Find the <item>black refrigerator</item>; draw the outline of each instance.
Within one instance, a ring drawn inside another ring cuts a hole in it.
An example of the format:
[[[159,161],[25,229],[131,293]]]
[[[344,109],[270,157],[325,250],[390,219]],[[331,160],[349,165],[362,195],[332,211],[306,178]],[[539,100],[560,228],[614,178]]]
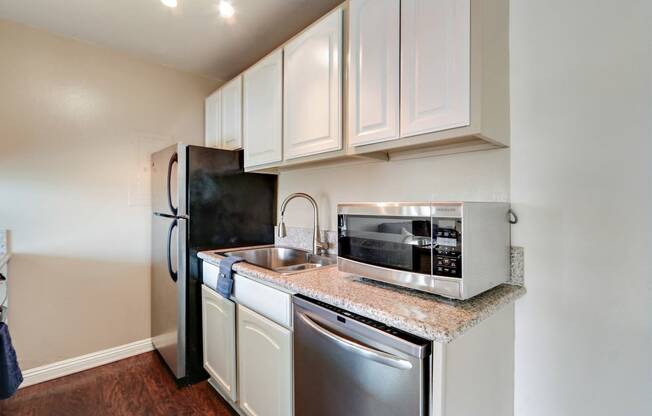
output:
[[[242,151],[230,151],[178,144],[152,154],[151,197],[152,205],[151,288],[151,332],[153,345],[168,366],[179,385],[194,383],[208,378],[202,366],[201,286],[200,263],[196,253],[203,250],[270,244],[274,242],[277,178],[273,175],[244,173]]]

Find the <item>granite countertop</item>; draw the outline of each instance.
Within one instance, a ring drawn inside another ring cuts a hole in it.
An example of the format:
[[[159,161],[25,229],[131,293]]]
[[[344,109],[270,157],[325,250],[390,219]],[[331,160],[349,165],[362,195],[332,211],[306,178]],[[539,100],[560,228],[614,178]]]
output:
[[[9,253],[0,253],[0,268],[4,267],[5,264],[8,263],[11,257],[11,254]]]
[[[337,267],[327,267],[291,275],[285,275],[242,262],[234,265],[233,269],[240,275],[271,284],[294,293],[298,293],[347,310],[430,340],[446,343],[451,341],[497,311],[525,294],[525,288],[517,285],[503,284],[466,301],[456,301],[425,293],[360,279],[356,276],[338,271]],[[217,266],[224,257],[213,251],[204,251],[197,254],[201,259]]]

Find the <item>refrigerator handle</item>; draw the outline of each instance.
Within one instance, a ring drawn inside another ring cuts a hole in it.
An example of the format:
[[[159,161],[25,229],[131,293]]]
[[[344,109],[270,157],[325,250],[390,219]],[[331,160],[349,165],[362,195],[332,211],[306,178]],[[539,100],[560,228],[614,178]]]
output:
[[[178,277],[177,272],[173,271],[172,264],[171,254],[170,249],[171,251],[171,245],[172,233],[174,229],[178,224],[177,219],[174,219],[170,226],[168,231],[167,244],[167,263],[168,271],[173,281],[176,282]]]
[[[168,164],[167,177],[167,197],[169,206],[171,211],[173,215],[177,215],[178,211],[178,207],[174,207],[172,200],[171,184],[172,168],[174,164],[178,162],[178,153],[175,152],[171,157]]]

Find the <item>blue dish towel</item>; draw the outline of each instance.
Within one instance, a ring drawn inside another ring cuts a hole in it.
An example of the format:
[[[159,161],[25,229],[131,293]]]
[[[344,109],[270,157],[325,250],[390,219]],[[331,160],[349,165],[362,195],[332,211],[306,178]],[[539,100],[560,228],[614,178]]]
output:
[[[219,274],[217,284],[217,290],[219,294],[228,299],[232,292],[233,283],[232,272],[232,268],[234,264],[245,260],[241,258],[236,256],[230,256],[220,261],[219,270]]]
[[[16,391],[23,380],[23,377],[17,361],[16,353],[12,345],[11,339],[7,325],[3,321],[0,324],[0,399],[6,399],[12,396]]]

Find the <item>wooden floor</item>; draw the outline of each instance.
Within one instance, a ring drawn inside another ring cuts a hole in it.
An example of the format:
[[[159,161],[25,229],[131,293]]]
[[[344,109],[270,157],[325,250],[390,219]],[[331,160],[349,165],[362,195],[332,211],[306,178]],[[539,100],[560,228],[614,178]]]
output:
[[[49,416],[154,415],[176,416],[181,415],[230,416],[237,415],[206,382],[178,389],[157,354],[150,352],[110,364],[40,384],[20,389],[14,397],[0,402],[0,416]]]

